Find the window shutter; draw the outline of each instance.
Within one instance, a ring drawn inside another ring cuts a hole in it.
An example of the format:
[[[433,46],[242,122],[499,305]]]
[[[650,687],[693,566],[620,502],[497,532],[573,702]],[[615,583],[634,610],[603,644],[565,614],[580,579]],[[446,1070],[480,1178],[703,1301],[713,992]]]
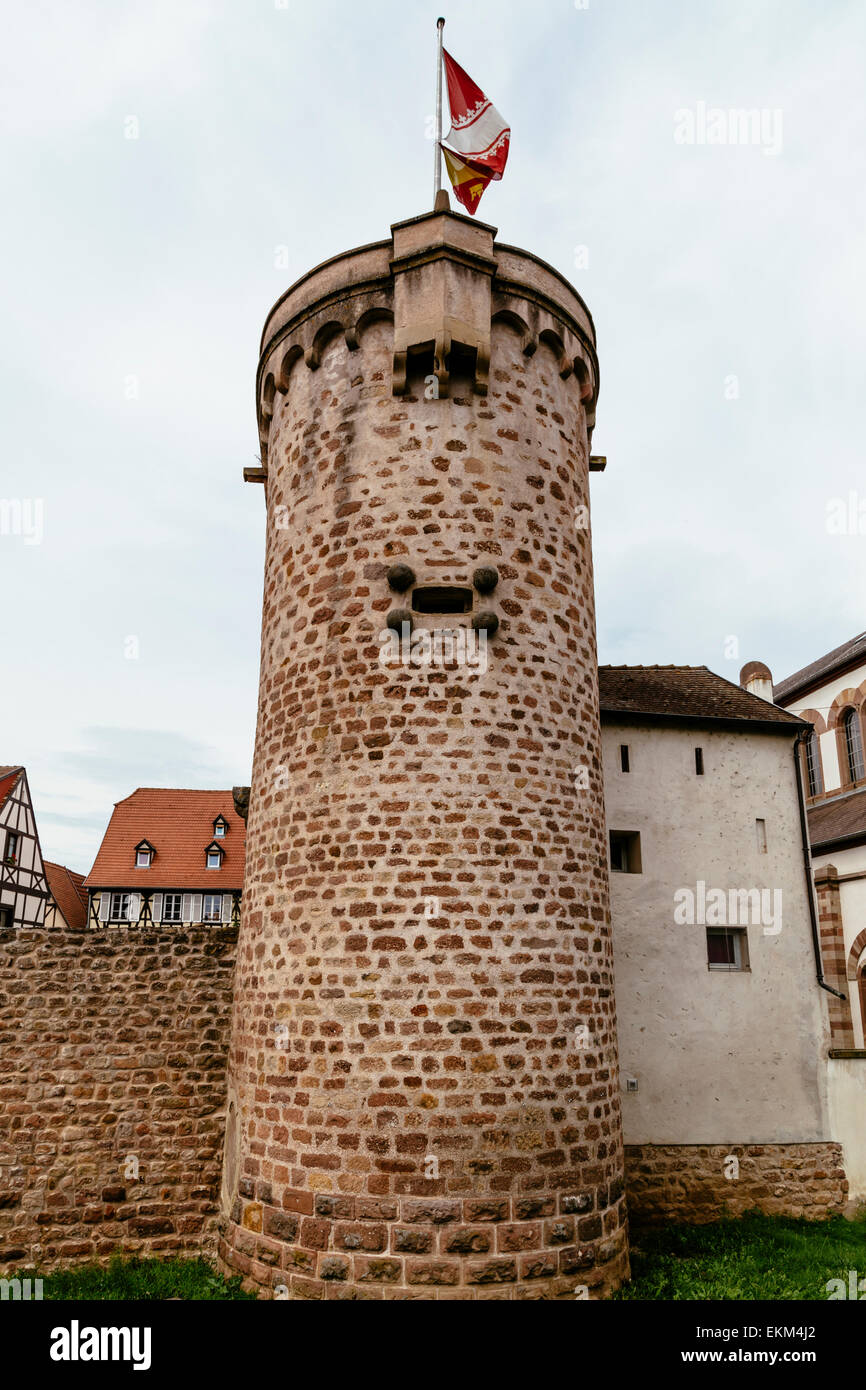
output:
[[[127,920],[131,922],[136,922],[139,920],[141,908],[141,894],[133,892],[129,894],[129,898]]]
[[[194,923],[200,923],[202,919],[202,894],[194,894],[192,900],[192,914],[190,920]]]
[[[151,901],[152,920],[154,924],[158,924],[162,918],[163,894],[157,893],[152,896]]]
[[[102,923],[108,922],[109,918],[111,899],[111,893],[107,890],[103,889],[100,893],[99,916],[99,921]]]
[[[184,892],[182,900],[182,910],[181,915],[183,923],[189,923],[192,919],[192,895]]]
[[[230,925],[232,917],[233,895],[229,893],[222,896],[222,922]]]

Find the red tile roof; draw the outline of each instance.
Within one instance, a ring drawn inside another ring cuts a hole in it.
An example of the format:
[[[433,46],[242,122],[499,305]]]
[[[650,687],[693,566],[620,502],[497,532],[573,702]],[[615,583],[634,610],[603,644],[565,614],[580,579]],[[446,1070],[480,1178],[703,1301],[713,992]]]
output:
[[[7,797],[17,781],[19,776],[23,769],[19,766],[14,767],[6,766],[0,766],[0,807],[2,807]]]
[[[92,868],[85,881],[87,888],[190,889],[211,891],[240,890],[243,885],[246,825],[235,809],[231,790],[208,791],[160,788],[140,788],[116,805]],[[218,841],[225,853],[220,870],[207,870],[204,851],[214,838],[213,821],[221,814],[229,825],[224,838]],[[149,869],[135,868],[135,846],[146,839],[156,851]]]
[[[746,722],[753,728],[760,726],[768,730],[777,727],[793,736],[803,723],[796,717],[719,676],[704,667],[671,666],[599,666],[600,707],[602,716],[663,718],[681,722],[735,723]]]
[[[86,923],[87,893],[83,885],[85,876],[60,865],[47,861],[43,861],[49,888],[68,926],[75,929],[83,929]]]

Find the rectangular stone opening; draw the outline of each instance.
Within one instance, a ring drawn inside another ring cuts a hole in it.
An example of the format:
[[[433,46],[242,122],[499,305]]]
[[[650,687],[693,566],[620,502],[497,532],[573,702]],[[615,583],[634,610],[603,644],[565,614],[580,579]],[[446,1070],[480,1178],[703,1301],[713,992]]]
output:
[[[472,588],[457,586],[435,586],[429,585],[416,587],[412,593],[412,607],[415,612],[431,614],[448,614],[467,613],[471,611],[473,598]]]
[[[611,830],[609,834],[611,868],[612,872],[635,873],[642,873],[642,864],[639,832],[632,832]]]
[[[456,382],[463,382],[471,388],[476,376],[477,362],[477,348],[453,341],[446,362],[453,392]]]
[[[407,392],[429,399],[438,398],[438,382],[435,375],[434,341],[425,343],[411,346],[407,351]]]

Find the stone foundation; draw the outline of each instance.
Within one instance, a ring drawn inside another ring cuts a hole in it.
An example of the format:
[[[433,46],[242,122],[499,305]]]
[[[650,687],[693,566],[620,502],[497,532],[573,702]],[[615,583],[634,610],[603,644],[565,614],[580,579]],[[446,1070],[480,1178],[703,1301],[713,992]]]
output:
[[[310,1299],[393,1299],[524,1300],[606,1296],[628,1276],[622,1196],[604,1213],[594,1210],[591,1193],[485,1199],[335,1197],[298,1192],[281,1207],[238,1198],[219,1249],[222,1266],[229,1273],[240,1273],[257,1286],[274,1290],[274,1297]]]
[[[844,1212],[848,1189],[840,1143],[820,1143],[749,1145],[627,1145],[625,1149],[627,1201],[630,1219],[639,1225],[672,1221],[700,1225],[755,1209],[765,1213],[818,1220]],[[726,1171],[738,1175],[726,1177]]]
[[[116,1249],[143,1255],[214,1254],[225,1104],[225,1065],[237,931],[228,927],[178,932],[164,930],[8,930],[0,934],[0,1267],[36,1264],[42,1269],[109,1256]]]

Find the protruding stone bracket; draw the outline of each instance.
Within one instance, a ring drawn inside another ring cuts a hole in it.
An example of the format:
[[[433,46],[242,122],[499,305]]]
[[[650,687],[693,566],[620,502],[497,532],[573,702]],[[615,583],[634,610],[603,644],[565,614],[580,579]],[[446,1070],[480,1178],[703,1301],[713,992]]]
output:
[[[447,397],[450,390],[450,371],[455,349],[463,348],[474,355],[474,367],[472,375],[473,392],[483,397],[488,393],[490,352],[489,335],[479,334],[464,321],[447,316],[438,324],[434,321],[416,324],[408,336],[413,341],[401,341],[395,337],[395,345],[392,374],[392,391],[395,396],[405,395],[408,389],[408,370],[412,355],[432,352],[433,360],[432,374],[436,376],[439,397]]]
[[[440,397],[449,395],[450,387],[450,357],[452,346],[451,334],[446,330],[436,335],[434,342],[434,356],[433,367],[437,380]]]

